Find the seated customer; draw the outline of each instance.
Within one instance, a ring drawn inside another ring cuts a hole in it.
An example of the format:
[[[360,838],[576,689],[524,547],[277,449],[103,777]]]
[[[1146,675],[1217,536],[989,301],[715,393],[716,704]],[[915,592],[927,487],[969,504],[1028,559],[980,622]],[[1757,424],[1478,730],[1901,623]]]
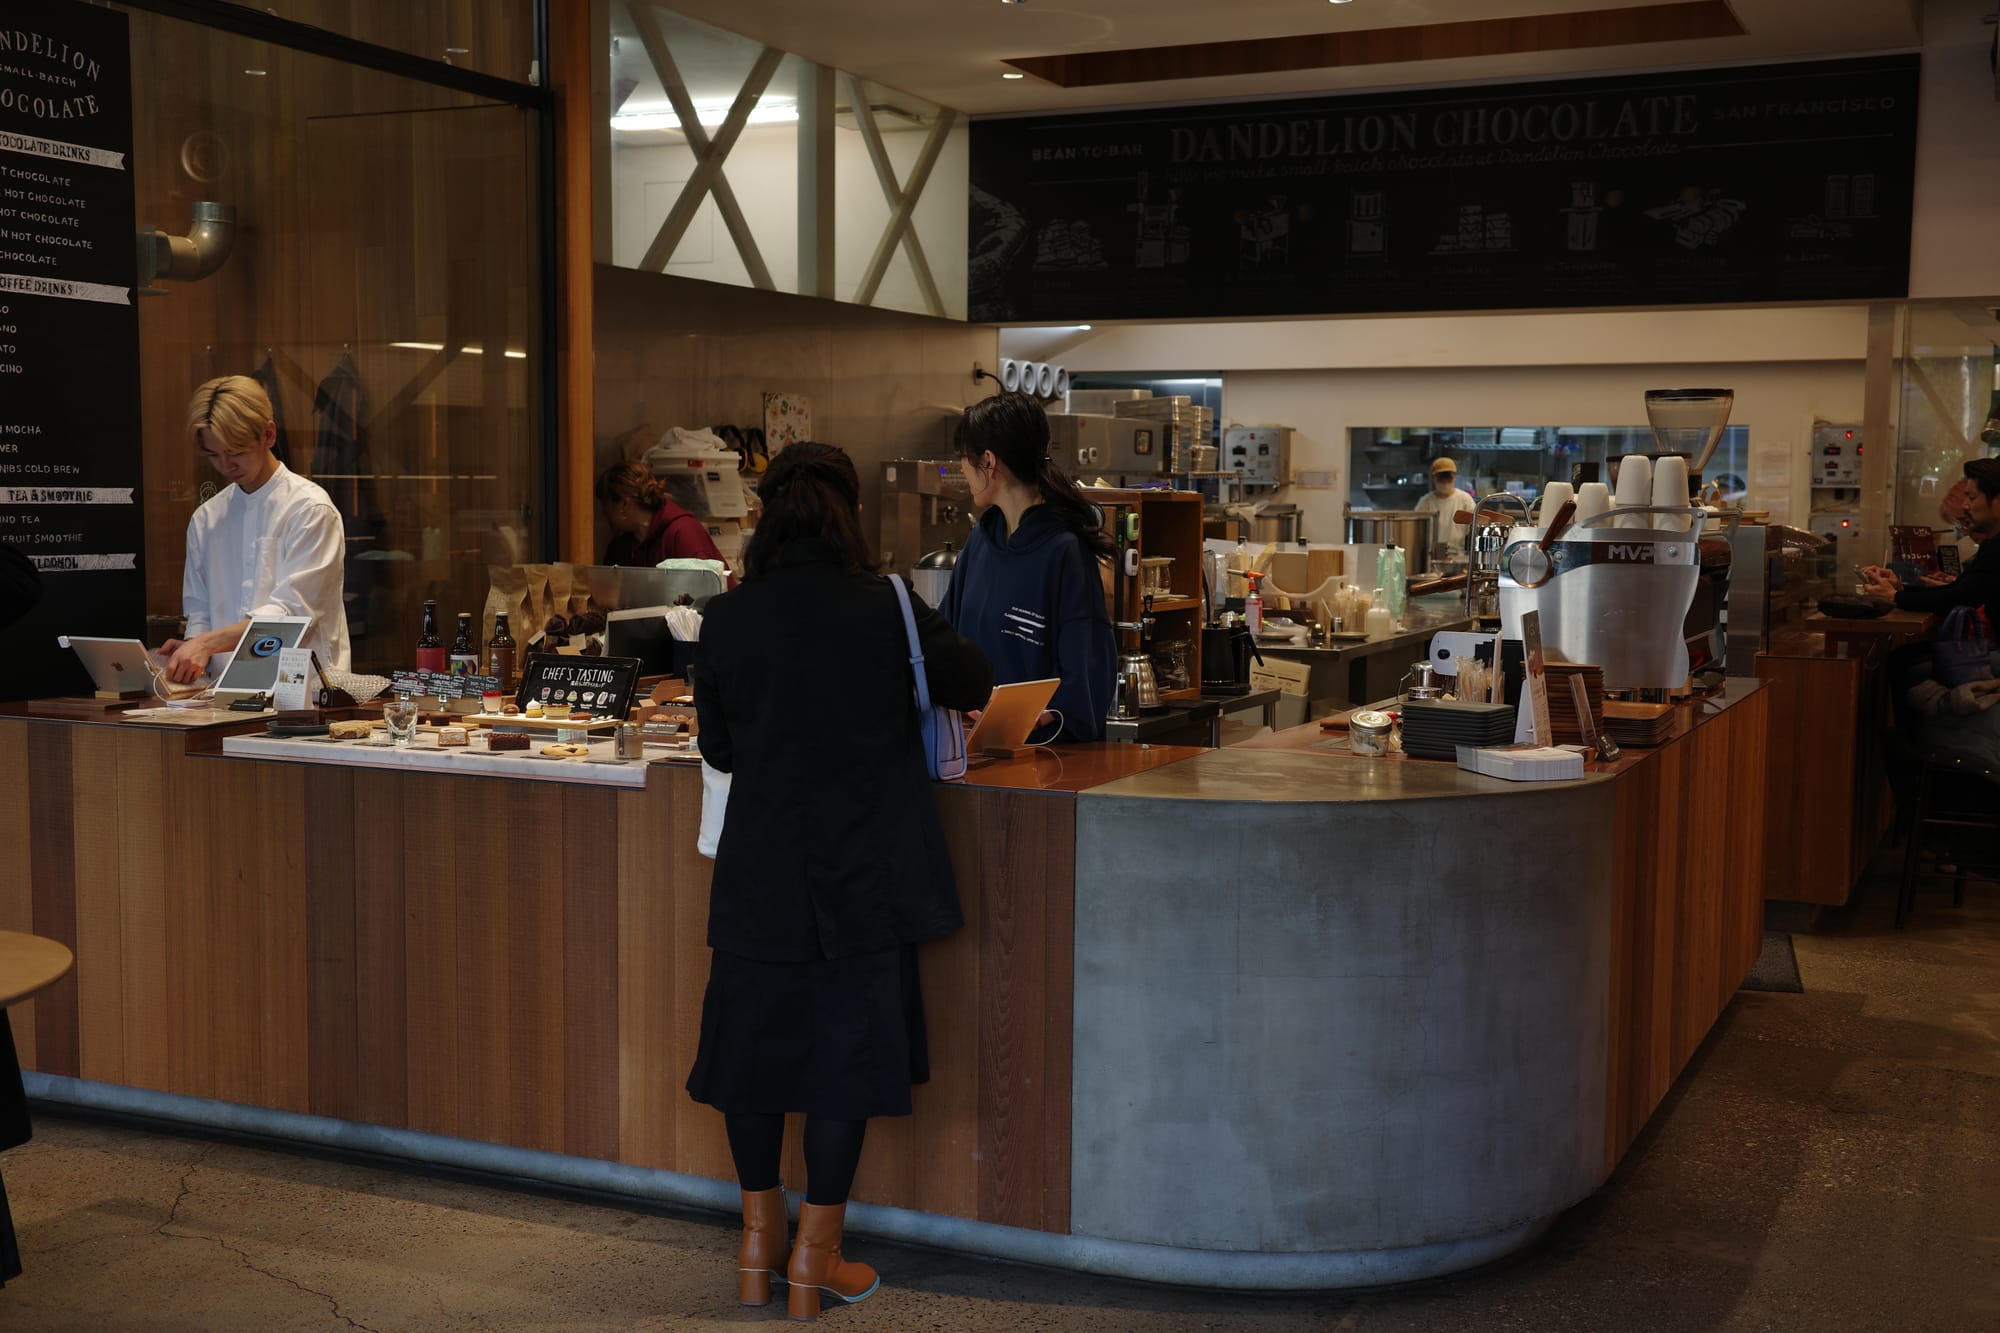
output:
[[[1977,554],[1963,569],[1958,578],[1943,586],[1902,587],[1894,572],[1879,566],[1868,566],[1861,571],[1868,593],[1893,599],[1897,608],[1941,615],[1959,607],[1983,608],[1991,628],[2000,629],[2000,459],[1971,459],[1964,464],[1965,478],[1971,483],[1964,522],[1968,534],[1980,543]]]
[[[291,471],[273,455],[276,428],[269,399],[258,381],[241,375],[213,379],[199,386],[188,407],[187,433],[213,468],[231,484],[199,507],[188,523],[183,589],[186,638],[166,641],[160,652],[169,659],[166,675],[177,684],[198,680],[215,654],[231,652],[252,618],[263,616],[309,616],[312,620],[299,646],[313,650],[324,668],[347,671],[351,662],[343,597],[345,543],[342,517],[323,488]]]
[[[629,461],[611,467],[599,477],[594,490],[607,523],[615,533],[606,548],[603,563],[616,566],[653,567],[670,558],[708,559],[726,563],[700,518],[667,498],[666,488],[645,465]]]

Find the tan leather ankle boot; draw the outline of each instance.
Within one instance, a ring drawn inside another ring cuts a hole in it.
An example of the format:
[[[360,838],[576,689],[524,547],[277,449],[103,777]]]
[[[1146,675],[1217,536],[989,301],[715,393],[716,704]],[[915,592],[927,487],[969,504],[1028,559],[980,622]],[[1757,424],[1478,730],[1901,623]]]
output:
[[[744,1227],[738,1257],[740,1304],[754,1306],[766,1305],[772,1300],[772,1280],[783,1280],[782,1264],[786,1254],[787,1216],[784,1192],[782,1186],[756,1192],[742,1191]]]
[[[879,1275],[867,1265],[845,1260],[841,1253],[845,1205],[825,1206],[802,1203],[798,1232],[787,1268],[789,1317],[796,1320],[817,1319],[823,1294],[851,1303],[865,1299],[879,1287]]]

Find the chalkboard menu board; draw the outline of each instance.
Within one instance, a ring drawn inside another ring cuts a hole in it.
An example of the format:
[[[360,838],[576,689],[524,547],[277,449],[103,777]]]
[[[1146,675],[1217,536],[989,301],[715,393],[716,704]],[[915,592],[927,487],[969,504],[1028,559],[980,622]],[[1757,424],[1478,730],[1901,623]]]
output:
[[[34,561],[44,586],[40,605],[8,630],[0,694],[12,698],[90,691],[91,681],[71,653],[55,644],[58,633],[137,637],[145,615],[138,349],[130,75],[126,16],[66,0],[10,7],[0,27],[0,537]]]
[[[1919,62],[1915,55],[1310,99],[979,121],[970,128],[969,314],[974,320],[1039,321],[1897,298],[1907,295]]]

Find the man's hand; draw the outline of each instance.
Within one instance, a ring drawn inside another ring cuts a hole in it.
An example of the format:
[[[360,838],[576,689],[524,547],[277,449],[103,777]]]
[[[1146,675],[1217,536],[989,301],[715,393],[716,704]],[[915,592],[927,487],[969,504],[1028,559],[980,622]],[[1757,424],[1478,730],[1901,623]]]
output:
[[[205,644],[205,636],[198,636],[189,640],[170,639],[160,648],[160,656],[167,659],[165,673],[170,681],[177,684],[190,684],[201,677],[214,650]]]
[[[1887,598],[1893,600],[1897,592],[1901,590],[1901,584],[1892,571],[1880,566],[1866,566],[1859,571],[1865,592],[1869,595]]]

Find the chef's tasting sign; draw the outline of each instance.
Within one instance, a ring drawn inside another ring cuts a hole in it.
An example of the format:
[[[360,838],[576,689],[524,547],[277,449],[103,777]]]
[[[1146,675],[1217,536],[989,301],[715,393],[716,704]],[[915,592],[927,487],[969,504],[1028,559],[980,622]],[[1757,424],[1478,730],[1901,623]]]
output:
[[[973,320],[1040,321],[1897,298],[1907,295],[1919,58],[1902,56],[1320,98],[977,121],[971,128],[968,309]]]

